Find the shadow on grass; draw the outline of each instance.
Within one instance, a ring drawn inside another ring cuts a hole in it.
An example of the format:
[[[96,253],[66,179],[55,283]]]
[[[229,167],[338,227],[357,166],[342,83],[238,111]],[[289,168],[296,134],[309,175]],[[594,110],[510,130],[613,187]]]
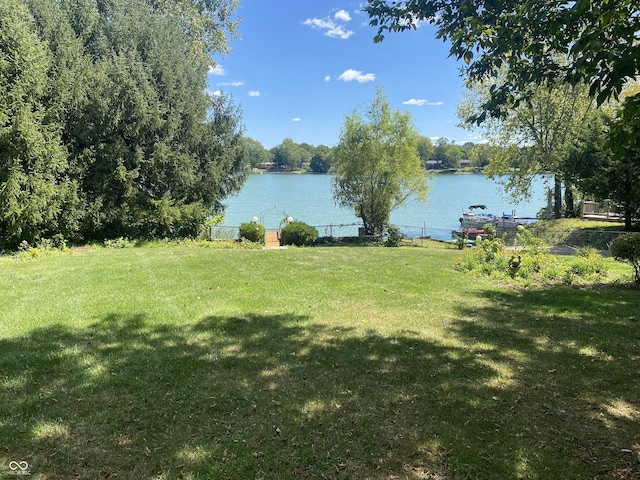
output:
[[[633,475],[638,443],[637,376],[638,349],[623,319],[610,319],[602,327],[595,311],[563,328],[554,323],[553,308],[539,315],[519,310],[518,292],[494,297],[497,307],[483,311],[461,312],[467,320],[452,324],[452,343],[431,342],[408,330],[390,338],[345,328],[334,329],[315,324],[311,318],[290,314],[207,318],[188,326],[162,325],[142,314],[130,316],[110,315],[85,330],[61,326],[35,330],[27,337],[0,341],[0,475],[10,476],[9,462],[27,461],[32,478],[372,478],[553,478],[554,472],[567,472],[566,478]],[[527,302],[545,301],[542,292]],[[620,449],[636,449],[630,455]],[[590,302],[584,313],[597,304]]]
[[[508,371],[508,378],[495,400],[500,407],[496,420],[496,428],[506,431],[513,440],[511,450],[516,474],[518,458],[529,478],[551,478],[545,472],[564,472],[563,478],[601,478],[640,479],[640,386],[638,379],[640,368],[640,319],[636,316],[640,306],[640,298],[634,290],[617,287],[597,286],[592,288],[554,288],[520,291],[488,291],[483,294],[489,301],[486,308],[460,309],[461,319],[451,325],[452,334],[469,345],[471,350],[486,363]]]

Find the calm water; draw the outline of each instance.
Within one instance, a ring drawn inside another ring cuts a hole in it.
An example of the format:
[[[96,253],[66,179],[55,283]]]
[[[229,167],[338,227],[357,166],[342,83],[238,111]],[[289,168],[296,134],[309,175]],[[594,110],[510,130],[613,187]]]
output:
[[[251,174],[243,189],[237,196],[227,199],[226,226],[236,226],[257,216],[267,230],[277,230],[284,217],[289,216],[318,228],[320,235],[355,235],[360,221],[351,211],[337,207],[333,201],[330,175],[298,174]],[[504,193],[501,186],[484,175],[474,174],[453,175],[449,174],[433,175],[430,182],[431,188],[426,205],[414,201],[392,213],[391,221],[402,228],[404,232],[412,236],[424,234],[437,238],[450,239],[452,230],[459,226],[458,218],[471,204],[486,204],[492,214],[513,213],[522,217],[534,217],[540,209],[546,205],[545,186],[542,178],[536,181],[533,196],[529,201],[515,204]]]

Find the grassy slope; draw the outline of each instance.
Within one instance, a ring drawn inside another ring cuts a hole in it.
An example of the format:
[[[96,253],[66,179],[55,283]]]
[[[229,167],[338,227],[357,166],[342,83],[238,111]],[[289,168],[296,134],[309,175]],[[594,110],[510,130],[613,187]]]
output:
[[[637,378],[640,361],[640,327],[637,290],[612,287],[509,290],[453,270],[458,251],[405,248],[326,248],[273,251],[217,250],[178,247],[150,249],[99,250],[25,261],[0,260],[0,476],[9,473],[9,461],[28,460],[32,479],[69,478],[295,478],[637,478],[640,473],[640,391]]]
[[[567,245],[576,247],[587,246],[604,250],[608,249],[609,245],[624,229],[624,224],[620,223],[585,220],[574,218],[566,218],[564,219],[538,221],[530,227],[535,236],[542,238],[550,245]]]

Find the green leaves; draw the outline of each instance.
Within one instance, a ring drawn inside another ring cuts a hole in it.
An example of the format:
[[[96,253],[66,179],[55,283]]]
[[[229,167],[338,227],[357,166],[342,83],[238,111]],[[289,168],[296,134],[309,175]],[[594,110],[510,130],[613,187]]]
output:
[[[393,112],[383,93],[380,89],[373,102],[365,108],[364,116],[357,111],[347,117],[337,146],[333,155],[333,164],[335,171],[333,183],[335,203],[347,208],[353,208],[357,217],[361,218],[367,234],[381,234],[389,221],[391,211],[405,203],[410,197],[425,201],[427,188],[425,175],[417,149],[418,133],[413,125],[410,114],[399,112]]]
[[[73,241],[99,240],[117,237],[194,236],[210,214],[221,209],[222,199],[240,189],[244,176],[239,173],[242,159],[240,113],[226,98],[213,99],[205,92],[207,71],[211,60],[206,51],[226,51],[226,28],[232,29],[235,0],[180,0],[150,3],[145,0],[114,0],[97,4],[92,0],[74,0],[63,2],[54,0],[0,1],[0,205],[0,248],[14,248],[18,243],[60,234]]]
[[[505,64],[509,65],[508,75],[493,93],[491,101],[486,104],[486,114],[477,117],[480,121],[491,116],[501,116],[507,89],[517,98],[526,98],[533,86],[559,80],[575,85],[584,82],[591,83],[590,95],[600,104],[619,94],[627,81],[640,75],[640,51],[637,47],[640,28],[637,3],[630,0],[613,0],[597,2],[585,0],[484,0],[453,2],[442,0],[395,2],[376,0],[368,3],[364,9],[371,19],[370,24],[378,29],[373,42],[382,42],[386,31],[403,31],[415,24],[415,20],[427,21],[437,27],[436,37],[451,41],[450,54],[464,61],[467,66],[466,75],[477,80],[492,77]],[[474,59],[473,50],[479,55]]]

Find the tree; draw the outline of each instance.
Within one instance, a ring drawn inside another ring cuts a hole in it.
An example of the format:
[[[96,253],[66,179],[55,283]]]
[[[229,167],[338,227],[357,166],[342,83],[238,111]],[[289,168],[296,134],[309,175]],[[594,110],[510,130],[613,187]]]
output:
[[[626,99],[623,105],[622,112],[612,125],[606,146],[610,161],[605,167],[603,172],[609,181],[608,196],[619,204],[620,208],[624,215],[626,230],[631,230],[633,221],[639,221],[640,214],[640,139],[637,134],[640,130],[640,96],[636,95]]]
[[[608,200],[613,202],[624,216],[625,230],[632,230],[633,222],[640,217],[640,144],[635,137],[628,135],[627,129],[633,128],[634,122],[638,122],[638,111],[634,113],[635,107],[625,101],[617,118],[601,111],[586,122],[576,136],[570,154],[566,160],[566,170],[571,173],[571,179],[585,195],[589,195],[598,200]]]
[[[482,168],[486,167],[489,163],[490,158],[494,157],[497,153],[498,147],[489,145],[485,143],[480,143],[474,145],[469,151],[469,159],[475,168]]]
[[[15,248],[21,241],[34,242],[41,238],[54,235],[65,228],[63,209],[73,196],[73,186],[67,176],[68,165],[58,126],[49,122],[46,117],[44,100],[48,81],[47,75],[52,61],[51,55],[45,43],[39,39],[34,19],[21,1],[3,0],[0,4],[0,234],[0,248]]]
[[[414,197],[421,201],[425,201],[427,189],[426,176],[417,152],[418,133],[413,124],[410,114],[392,110],[383,92],[379,89],[375,99],[362,113],[356,110],[352,114],[347,116],[341,132],[339,142],[334,151],[333,162],[335,173],[333,180],[334,199],[341,207],[354,209],[357,217],[362,219],[365,232],[370,235],[382,234],[390,219],[391,212],[405,203],[409,198]]]
[[[21,206],[10,210],[4,207],[0,216],[8,215],[0,231],[0,244],[62,235],[75,241],[98,240],[120,236],[139,237],[194,236],[212,213],[221,211],[223,198],[239,190],[243,182],[240,113],[226,97],[214,98],[205,93],[206,77],[211,61],[209,54],[228,51],[226,32],[232,34],[235,21],[229,16],[237,4],[236,0],[97,0],[26,0],[22,2],[3,0],[0,6],[7,9],[0,18],[13,24],[1,29],[2,41],[7,40],[1,51],[11,53],[11,62],[0,62],[0,71],[8,66],[10,74],[0,74],[3,97],[0,101],[0,128],[7,148],[2,148],[1,165],[6,166],[6,179],[0,172],[0,186],[8,206]]]
[[[428,137],[420,136],[417,143],[417,150],[422,164],[424,168],[427,168],[428,164],[427,162],[433,159],[435,152],[435,148],[432,142]]]
[[[611,253],[617,261],[621,261],[629,263],[634,268],[634,282],[640,285],[640,234],[626,234],[619,237],[612,242],[611,247]]]
[[[326,173],[330,170],[331,166],[331,161],[332,149],[324,145],[320,145],[316,147],[314,155],[311,159],[310,166],[311,170],[316,173]]]
[[[462,149],[449,139],[442,137],[437,140],[434,155],[436,160],[440,162],[444,168],[455,169],[460,166],[460,161],[462,158]]]
[[[564,183],[567,210],[573,211],[572,187],[569,176],[566,171],[564,161],[577,131],[593,110],[584,86],[572,86],[558,82],[554,84],[532,87],[532,93],[526,100],[518,104],[508,104],[503,117],[487,119],[481,126],[483,136],[489,140],[491,145],[500,147],[489,160],[486,172],[493,177],[497,177],[515,199],[519,197],[528,197],[533,178],[540,174],[552,174],[554,186],[554,218],[561,218],[563,201],[562,188]],[[475,115],[483,106],[490,94],[492,82],[474,82],[468,81],[466,94],[459,104],[458,113],[466,128],[478,128],[468,120]]]
[[[299,149],[301,158],[300,162],[300,168],[304,167],[304,164],[310,163],[311,159],[312,159],[316,152],[317,147],[305,142],[301,142],[303,143],[298,144]]]
[[[291,138],[285,138],[282,143],[272,148],[271,151],[275,163],[281,168],[288,170],[292,170],[300,168],[305,156],[303,151],[298,144],[294,142]]]
[[[465,71],[467,76],[474,81],[497,77],[497,72],[505,67],[509,75],[491,88],[490,95],[475,119],[480,122],[488,116],[498,116],[504,114],[504,104],[515,104],[531,95],[531,85],[553,84],[558,81],[573,85],[589,83],[589,93],[600,105],[612,95],[617,96],[628,81],[640,74],[640,50],[638,46],[640,23],[637,4],[634,0],[613,0],[598,2],[586,0],[500,0],[451,1],[447,0],[411,0],[405,1],[369,0],[365,10],[371,18],[370,24],[378,29],[374,42],[382,42],[385,33],[415,29],[418,22],[425,21],[437,26],[437,37],[451,42],[450,54],[467,63]]]
[[[243,163],[248,166],[249,169],[254,168],[261,163],[267,163],[272,161],[272,154],[258,141],[249,137],[243,137],[242,142],[244,150],[244,158]]]

